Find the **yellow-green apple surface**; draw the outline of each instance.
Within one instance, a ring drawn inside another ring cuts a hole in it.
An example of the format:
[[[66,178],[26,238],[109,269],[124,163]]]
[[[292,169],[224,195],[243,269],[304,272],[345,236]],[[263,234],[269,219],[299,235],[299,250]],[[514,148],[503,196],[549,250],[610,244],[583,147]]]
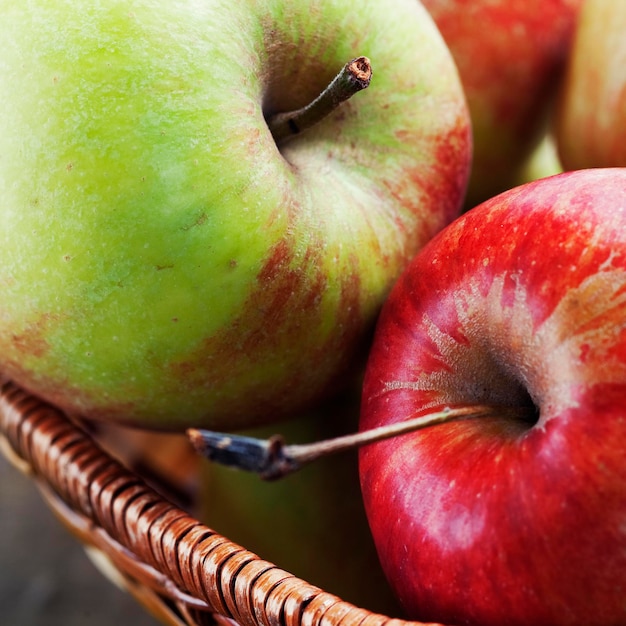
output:
[[[193,425],[241,427],[295,413],[339,385],[362,347],[391,284],[414,253],[458,213],[466,187],[471,149],[469,114],[453,59],[428,13],[415,0],[363,3],[346,0],[286,1],[164,0],[34,1],[3,0],[0,33],[0,222],[0,372],[69,412],[96,418],[177,428]],[[368,55],[374,67],[373,84],[307,131],[277,146],[267,122],[276,114],[300,108],[313,101],[349,60]]]
[[[556,86],[563,72],[573,36],[575,22],[582,0],[422,0],[433,16],[455,59],[466,93],[472,119],[474,140],[474,157],[466,204],[469,208],[516,184],[529,157],[542,138]]]
[[[490,406],[491,415],[448,422],[361,448],[359,462],[366,511],[384,570],[412,618],[486,626],[537,624],[603,626],[626,624],[626,168],[566,172],[512,189],[467,212],[424,247],[397,282],[381,313],[365,375],[360,426],[366,430],[446,407]]]
[[[566,73],[555,113],[555,128],[560,158],[567,170],[597,167],[626,166],[626,4],[619,0],[586,0],[582,8]]]
[[[559,158],[554,135],[548,131],[544,135],[539,144],[537,145],[520,170],[514,186],[518,186],[522,184],[558,174],[564,171]]]

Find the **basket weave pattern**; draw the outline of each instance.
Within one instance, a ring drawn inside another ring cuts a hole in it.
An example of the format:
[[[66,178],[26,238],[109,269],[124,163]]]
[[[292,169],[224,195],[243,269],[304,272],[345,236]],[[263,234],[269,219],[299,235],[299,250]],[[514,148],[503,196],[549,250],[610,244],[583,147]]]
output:
[[[203,626],[207,624],[250,626],[276,625],[293,626],[420,626],[420,622],[410,622],[377,614],[355,606],[292,575],[215,532],[164,498],[108,454],[82,429],[60,411],[7,382],[0,389],[0,444],[14,464],[33,478],[52,510],[86,547],[104,557],[137,600],[165,623],[175,626]]]

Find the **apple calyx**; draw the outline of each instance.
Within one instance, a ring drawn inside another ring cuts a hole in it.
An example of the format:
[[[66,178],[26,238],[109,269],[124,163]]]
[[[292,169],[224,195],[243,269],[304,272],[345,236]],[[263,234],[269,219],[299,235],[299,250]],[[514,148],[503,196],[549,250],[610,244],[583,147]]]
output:
[[[315,125],[332,112],[342,103],[369,86],[372,75],[372,69],[370,61],[366,56],[360,56],[348,62],[318,97],[307,105],[295,111],[275,114],[267,120],[268,126],[277,146],[285,142]]]
[[[319,458],[432,426],[458,420],[501,415],[506,408],[483,405],[473,405],[453,408],[448,406],[442,410],[364,431],[306,444],[286,444],[281,435],[275,435],[266,440],[242,435],[231,434],[199,429],[187,429],[187,435],[196,452],[213,462],[233,468],[256,473],[264,480],[274,480],[282,478]]]

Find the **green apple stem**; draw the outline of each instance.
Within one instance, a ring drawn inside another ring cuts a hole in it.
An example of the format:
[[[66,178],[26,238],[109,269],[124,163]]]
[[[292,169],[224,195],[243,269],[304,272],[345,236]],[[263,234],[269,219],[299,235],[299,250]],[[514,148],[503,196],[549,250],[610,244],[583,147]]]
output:
[[[482,405],[465,407],[451,408],[369,430],[312,443],[287,445],[279,434],[267,439],[261,439],[240,435],[229,434],[197,429],[189,429],[187,433],[189,440],[198,453],[214,462],[238,469],[254,472],[264,479],[271,480],[281,478],[299,469],[304,465],[322,457],[439,424],[461,419],[477,418],[503,414],[503,409]]]
[[[279,145],[310,128],[327,116],[341,104],[358,92],[368,87],[372,76],[372,69],[368,57],[361,56],[348,62],[320,95],[314,101],[302,108],[292,112],[279,113],[269,118],[267,122],[275,141]]]

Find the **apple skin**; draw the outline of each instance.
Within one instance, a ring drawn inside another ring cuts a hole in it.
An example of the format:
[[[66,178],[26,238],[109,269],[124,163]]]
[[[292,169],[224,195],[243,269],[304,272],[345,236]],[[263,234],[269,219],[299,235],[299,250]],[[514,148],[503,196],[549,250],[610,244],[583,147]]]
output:
[[[565,168],[569,170],[596,167],[626,166],[626,43],[626,4],[617,0],[594,0],[585,2],[581,10],[573,45],[555,114],[555,130],[560,158]]]
[[[411,618],[459,624],[501,625],[614,625],[626,623],[626,169],[611,168],[563,173],[509,190],[466,213],[432,240],[414,259],[392,290],[379,319],[364,379],[360,429],[369,429],[446,407],[484,404],[494,407],[494,416],[447,423],[364,447],[359,454],[359,470],[367,515],[383,568]]]
[[[551,132],[546,132],[540,142],[533,151],[516,178],[516,183],[512,186],[517,186],[543,178],[562,173],[564,170],[560,162],[558,155],[555,138]]]
[[[453,59],[428,13],[412,0],[361,4],[348,0],[320,0],[308,3],[144,0],[90,2],[5,0],[0,38],[0,148],[1,230],[0,239],[0,372],[70,413],[163,429],[196,426],[236,429],[294,415],[342,385],[360,354],[389,288],[415,252],[460,212],[471,158],[471,128],[465,99]],[[263,116],[301,107],[314,99],[348,60],[367,54],[375,66],[373,84],[311,130],[278,149]]]
[[[473,125],[474,157],[465,206],[469,208],[515,185],[522,169],[541,140],[546,126],[556,86],[563,73],[573,37],[576,18],[583,0],[422,0],[438,26],[454,57],[465,89]]]

